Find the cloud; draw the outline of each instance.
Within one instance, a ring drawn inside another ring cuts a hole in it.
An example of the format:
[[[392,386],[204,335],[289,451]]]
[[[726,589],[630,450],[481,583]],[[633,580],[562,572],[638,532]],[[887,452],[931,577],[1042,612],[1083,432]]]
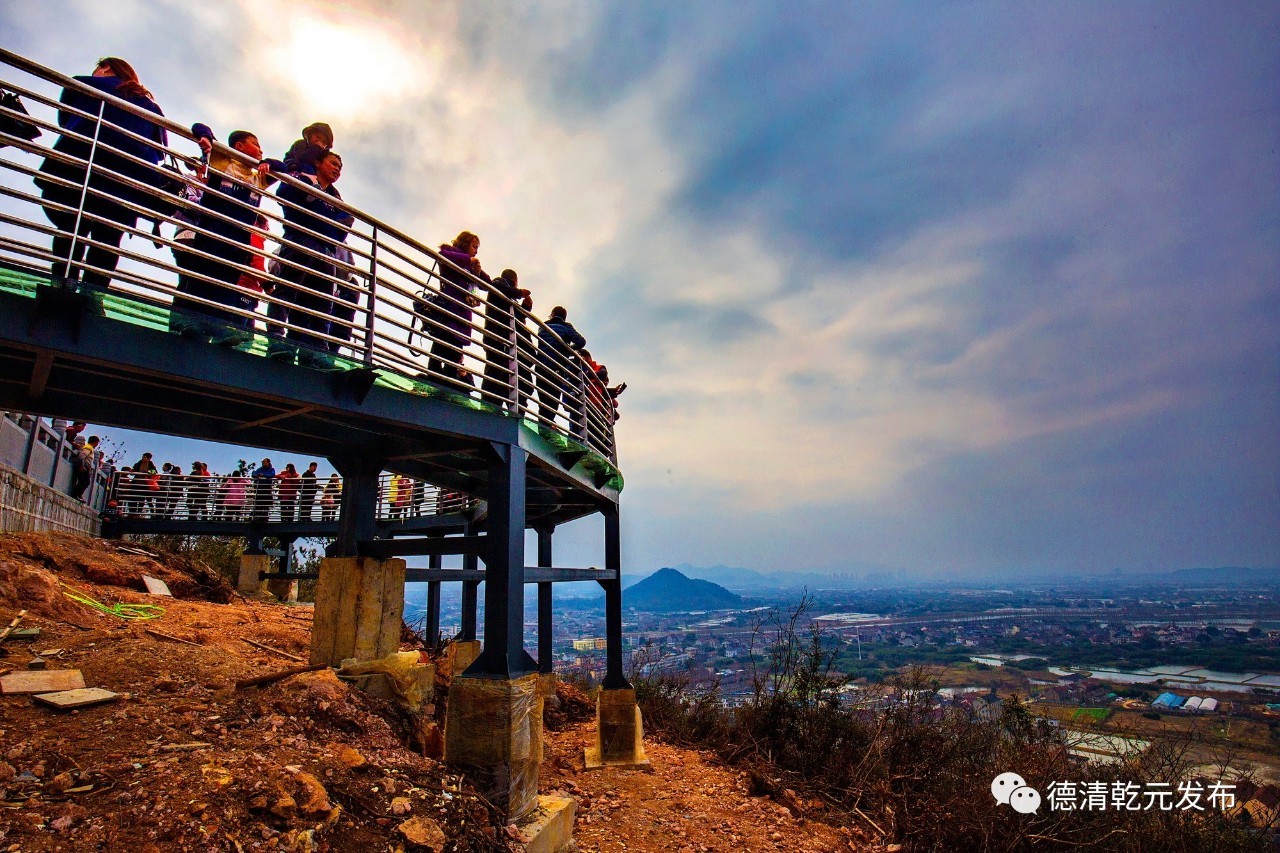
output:
[[[74,38],[44,39],[46,11],[20,5],[3,13],[24,46],[55,66],[78,70],[92,60],[71,45],[100,42],[141,61],[171,116],[257,130],[276,154],[311,120],[331,120],[347,165],[341,187],[347,199],[432,247],[465,228],[480,233],[487,268],[516,267],[542,314],[562,303],[615,379],[630,382],[618,431],[630,530],[647,560],[834,565],[861,555],[887,565],[948,564],[970,569],[1030,560],[1061,565],[1182,553],[1276,555],[1275,542],[1239,522],[1253,517],[1219,481],[1230,470],[1264,512],[1280,510],[1272,487],[1279,464],[1267,415],[1280,413],[1280,217],[1277,213],[1279,119],[1268,83],[1280,70],[1273,43],[1280,12],[1236,6],[1196,11],[1138,4],[1097,16],[1070,7],[946,8],[923,17],[893,4],[820,4],[810,11],[731,4],[338,4],[265,1],[222,7],[183,4],[71,5]],[[1205,480],[1216,484],[1215,517],[1243,543],[1206,531],[1178,544]],[[1199,418],[1224,447],[1250,448],[1243,466],[1208,441],[1183,443]],[[1083,524],[1101,531],[1087,546],[1074,543],[1068,531]],[[1134,516],[1129,529],[1097,508]],[[170,33],[162,51],[147,33]],[[1178,462],[1158,472],[1163,452]]]

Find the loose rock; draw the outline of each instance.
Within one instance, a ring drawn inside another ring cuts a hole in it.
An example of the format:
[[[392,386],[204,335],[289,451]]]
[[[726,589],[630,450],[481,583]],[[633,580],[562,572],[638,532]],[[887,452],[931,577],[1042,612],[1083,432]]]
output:
[[[403,822],[396,827],[397,831],[413,849],[442,853],[446,841],[446,836],[437,823],[429,818],[421,817],[413,817]]]

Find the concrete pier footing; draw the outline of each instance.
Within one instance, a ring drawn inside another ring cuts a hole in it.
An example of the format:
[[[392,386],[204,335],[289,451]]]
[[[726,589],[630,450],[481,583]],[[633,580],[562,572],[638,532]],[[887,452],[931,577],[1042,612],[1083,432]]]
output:
[[[350,657],[360,662],[380,659],[398,650],[403,615],[406,562],[402,559],[378,559],[362,557],[329,557],[322,561],[316,592],[310,663],[337,666]]]
[[[643,724],[634,689],[621,689],[609,690],[601,689],[597,696],[597,736],[595,745],[587,747],[584,752],[586,770],[613,767],[642,769],[651,766],[643,747]]]
[[[270,572],[273,567],[273,558],[264,554],[243,554],[240,559],[240,565],[237,583],[237,591],[243,595],[253,595],[265,590],[265,582],[260,580],[260,572]]]
[[[542,756],[542,696],[538,674],[533,673],[511,679],[496,679],[454,676],[450,684],[447,707],[445,737],[445,760],[450,766],[463,771],[480,793],[512,822],[518,822],[529,816],[537,806],[538,769]]]

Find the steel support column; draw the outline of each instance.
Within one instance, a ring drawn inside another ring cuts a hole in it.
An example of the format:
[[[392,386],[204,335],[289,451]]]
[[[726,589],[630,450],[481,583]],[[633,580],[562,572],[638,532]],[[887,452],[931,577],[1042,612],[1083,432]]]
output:
[[[358,543],[363,540],[373,540],[377,533],[377,507],[379,479],[384,460],[365,457],[354,458],[338,457],[329,460],[344,480],[338,523],[338,533],[331,556],[353,557],[358,555]]]
[[[461,632],[460,641],[469,642],[477,640],[478,604],[478,592],[481,581],[467,581],[463,583],[461,605]],[[478,571],[480,566],[477,554],[463,554],[463,571]],[[469,521],[464,525],[463,534],[469,536],[475,532],[475,521]]]
[[[480,656],[465,672],[465,676],[502,679],[510,679],[536,671],[537,664],[525,651],[523,645],[525,500],[527,452],[517,445],[492,445],[488,473],[489,510],[486,521],[487,529],[485,604],[483,649]]]
[[[438,646],[440,639],[441,581],[429,581],[427,587],[426,618],[424,633],[427,642],[432,646]],[[437,570],[442,568],[442,555],[435,554],[428,557],[428,568]]]
[[[606,630],[606,675],[601,687],[606,690],[631,689],[632,685],[627,680],[624,674],[622,640],[622,605],[621,548],[619,510],[617,504],[610,504],[603,511],[605,526],[605,569],[615,573],[613,580],[599,581],[605,592]]]
[[[478,592],[481,581],[465,581],[462,588],[461,611],[461,641],[466,642],[476,641],[477,637],[478,607]],[[473,565],[478,561],[474,555],[464,558],[464,569],[468,559]]]
[[[538,585],[538,671],[543,674],[549,674],[553,672],[552,594],[553,584],[549,582],[542,582]],[[539,526],[537,530],[538,560],[538,567],[553,567],[552,543],[553,526]]]
[[[293,551],[294,539],[290,538],[280,538],[280,542],[282,554],[279,560],[279,571],[282,573],[291,573],[293,569]]]

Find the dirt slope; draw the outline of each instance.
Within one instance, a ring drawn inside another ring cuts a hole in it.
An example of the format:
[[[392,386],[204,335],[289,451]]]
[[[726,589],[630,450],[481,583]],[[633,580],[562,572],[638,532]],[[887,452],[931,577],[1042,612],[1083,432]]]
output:
[[[410,728],[398,708],[341,683],[329,670],[296,676],[262,688],[236,689],[234,682],[302,665],[286,656],[307,657],[311,609],[244,599],[200,564],[65,534],[0,535],[0,629],[21,609],[29,610],[20,626],[41,628],[39,639],[0,644],[0,672],[25,669],[34,652],[41,652],[49,669],[80,669],[87,685],[126,694],[119,701],[69,712],[49,710],[26,696],[0,695],[0,850],[291,850],[505,850],[508,834],[483,801],[443,764],[406,747]],[[650,743],[654,771],[583,771],[582,749],[593,730],[583,698],[568,688],[547,719],[562,730],[549,732],[540,789],[571,794],[580,800],[575,835],[582,851],[850,850],[846,835],[804,816],[802,804],[783,805],[746,795],[743,778],[695,753]],[[67,598],[63,584],[108,606],[119,603],[160,604],[164,615],[150,620],[121,619]],[[162,578],[176,595],[173,599],[144,595],[141,574]],[[269,652],[248,644],[246,639],[275,648]]]

